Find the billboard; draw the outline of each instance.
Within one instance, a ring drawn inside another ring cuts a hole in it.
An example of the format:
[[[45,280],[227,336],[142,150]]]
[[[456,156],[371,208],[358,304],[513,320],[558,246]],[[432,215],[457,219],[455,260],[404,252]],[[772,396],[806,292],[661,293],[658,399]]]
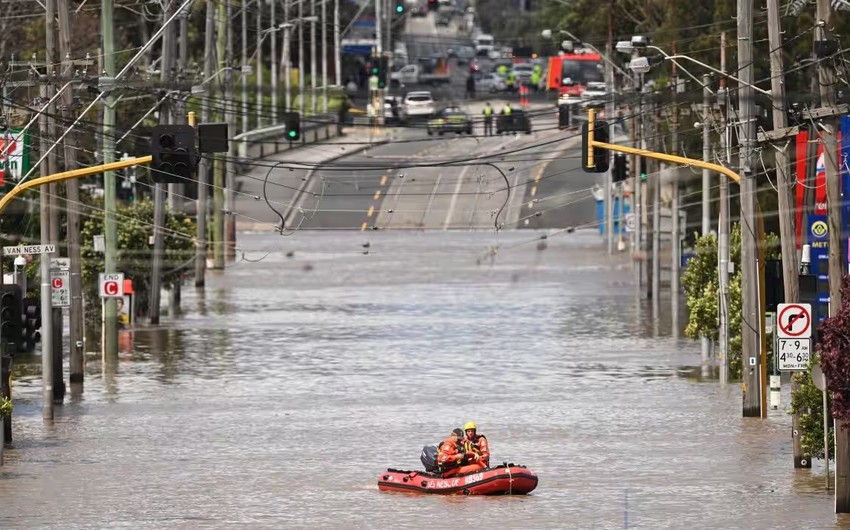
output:
[[[30,163],[29,156],[30,152],[29,145],[29,134],[18,130],[8,129],[0,134],[0,167],[5,171],[5,177],[9,179],[14,183],[19,182],[24,174],[30,169]],[[1,180],[0,185],[9,183]],[[4,177],[3,173],[0,173],[0,179]]]

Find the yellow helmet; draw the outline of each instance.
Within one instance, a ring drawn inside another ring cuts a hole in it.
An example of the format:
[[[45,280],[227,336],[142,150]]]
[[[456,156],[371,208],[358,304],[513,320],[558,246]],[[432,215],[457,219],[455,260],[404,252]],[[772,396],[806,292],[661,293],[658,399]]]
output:
[[[477,430],[477,426],[475,422],[469,421],[471,422],[467,422],[464,426],[464,431],[467,430],[471,429],[473,430]]]

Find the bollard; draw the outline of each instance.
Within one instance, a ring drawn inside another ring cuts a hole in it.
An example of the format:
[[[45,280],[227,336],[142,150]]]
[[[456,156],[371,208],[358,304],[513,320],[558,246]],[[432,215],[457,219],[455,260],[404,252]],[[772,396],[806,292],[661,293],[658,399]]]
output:
[[[770,401],[770,407],[775,410],[779,408],[780,404],[781,394],[781,375],[769,375],[769,383],[770,389],[769,393]]]

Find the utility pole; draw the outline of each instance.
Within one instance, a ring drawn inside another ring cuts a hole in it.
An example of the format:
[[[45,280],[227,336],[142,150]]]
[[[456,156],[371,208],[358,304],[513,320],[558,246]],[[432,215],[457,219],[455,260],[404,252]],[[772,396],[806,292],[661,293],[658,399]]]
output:
[[[205,285],[205,277],[207,253],[207,216],[210,164],[208,157],[202,157],[199,163],[197,188],[198,192],[197,215],[197,240],[195,252],[195,286],[202,289]],[[215,30],[214,5],[212,0],[206,0],[205,5],[205,37],[203,79],[210,80],[213,75],[215,58],[213,53]],[[201,123],[210,123],[210,103],[201,108]],[[246,76],[243,75],[243,104],[247,101],[244,80]],[[243,115],[243,127],[247,127],[247,111]],[[244,9],[242,15],[244,30],[246,16]],[[245,42],[243,38],[243,58],[245,51]],[[243,59],[243,65],[247,63],[247,59]],[[212,98],[208,98],[208,102],[212,101]]]
[[[341,47],[340,22],[339,0],[334,0],[334,45],[335,67],[335,76],[336,86],[342,87]]]
[[[300,0],[298,3],[298,51],[298,77],[299,89],[298,93],[299,97],[299,109],[301,118],[303,119],[305,111],[305,104],[304,91],[305,87],[304,64],[304,49],[303,42],[304,38],[303,7],[305,0]],[[302,143],[303,141],[303,134],[302,136]]]
[[[40,262],[40,293],[42,324],[42,372],[43,394],[42,413],[44,422],[52,422],[54,418],[53,385],[53,344],[50,275],[50,254],[41,254],[39,258]],[[49,189],[45,187],[40,189],[40,232],[41,244],[49,244],[51,235],[51,209]],[[43,155],[48,152],[50,146],[49,127],[47,116],[50,112],[49,107],[47,112],[39,115],[39,122],[41,139],[40,143],[42,159],[39,170],[42,176],[50,174],[48,161]],[[46,25],[46,34],[48,54],[46,62],[46,68],[49,73],[52,68],[51,58],[49,54],[53,37],[53,22],[52,18],[55,13],[55,4],[48,0],[47,6]],[[42,84],[40,88],[40,94],[44,101],[48,101],[48,84]]]
[[[242,124],[241,128],[241,132],[245,132],[249,130],[248,92],[247,87],[247,76],[243,69],[248,66],[247,37],[247,21],[248,17],[247,8],[248,0],[242,0],[241,9],[241,37],[242,65],[243,71],[241,75]],[[209,39],[210,27],[208,18],[207,22],[205,39]],[[212,49],[211,44],[205,41],[205,52],[209,53]],[[212,76],[212,72],[204,74],[204,79],[208,79]],[[206,4],[207,13],[211,10],[209,3]],[[201,120],[207,122],[209,115]],[[206,66],[207,60],[204,61]]]
[[[729,343],[728,322],[728,306],[729,260],[730,207],[728,189],[728,177],[720,174],[719,192],[718,250],[720,314],[719,319],[720,323],[719,329],[720,384],[725,385],[728,381],[728,347]],[[729,109],[726,79],[723,75],[719,81],[720,114],[721,148],[724,153],[727,166],[732,164],[731,149],[731,140],[729,133],[727,114]],[[726,73],[726,32],[721,32],[721,71]]]
[[[224,192],[225,181],[224,174],[224,159],[216,155],[213,161],[213,201],[214,209],[213,213],[214,235],[213,255],[214,259],[214,268],[220,270],[225,269],[225,248],[226,240],[224,214],[225,201]],[[223,3],[218,3],[219,10],[215,13],[217,23],[215,56],[217,60],[216,88],[214,92],[217,96],[221,95],[220,87],[221,63],[225,57],[226,49],[226,29],[228,21],[224,19]],[[261,54],[263,48],[259,48],[258,66],[261,70],[263,64]],[[261,12],[260,6],[263,2],[258,2],[258,30],[260,26]],[[223,119],[224,115],[220,112],[216,119]],[[258,121],[262,112],[258,111]]]
[[[824,59],[831,53],[826,29],[830,27],[831,10],[829,0],[817,0],[816,11],[815,45],[821,108],[833,110],[833,114],[823,120],[822,139],[826,174],[827,216],[829,253],[828,258],[829,293],[829,316],[833,317],[839,313],[842,304],[841,289],[843,274],[841,263],[841,179],[838,162],[838,148],[836,136],[836,124],[835,91],[836,77],[832,62]],[[836,420],[834,428],[835,442],[835,513],[850,513],[850,434],[844,420]]]
[[[659,316],[660,288],[660,253],[661,187],[661,174],[659,165],[656,161],[650,160],[653,179],[648,178],[647,182],[652,182],[652,263],[651,290],[653,314],[653,318],[657,323]],[[653,151],[658,151],[658,103],[653,89],[651,106],[650,137]]]
[[[256,112],[257,120],[256,124],[257,128],[262,128],[263,124],[263,100],[264,96],[263,83],[263,39],[262,8],[264,2],[258,1],[256,4],[257,13],[256,22],[256,50],[257,56],[256,63],[257,67],[256,96]]]
[[[709,87],[710,79],[710,75],[706,74],[703,77],[703,106],[702,111],[703,115],[702,120],[703,146],[703,160],[707,161],[711,161],[710,136],[711,114],[711,106],[710,99],[711,91]],[[702,173],[702,222],[701,233],[703,237],[707,236],[710,232],[710,170],[703,168]],[[704,367],[706,365],[710,352],[710,341],[709,337],[702,336],[701,339],[701,359]],[[726,177],[721,175],[721,179]]]
[[[160,321],[161,274],[163,263],[164,248],[165,198],[166,185],[161,183],[154,183],[154,244],[152,265],[149,316],[150,324],[157,325]],[[176,60],[177,50],[176,28],[172,25],[168,25],[163,33],[161,67],[161,82],[167,86],[171,80],[171,73]],[[171,114],[172,110],[169,100],[165,98],[160,114],[160,124],[169,124],[173,122]],[[174,3],[167,3],[163,18],[163,25],[174,13]]]
[[[779,215],[782,264],[783,268],[784,300],[787,304],[799,302],[799,289],[798,276],[799,268],[795,242],[796,240],[794,206],[792,195],[793,188],[789,176],[789,163],[786,149],[788,143],[784,146],[774,143]],[[770,53],[772,110],[774,130],[784,130],[787,126],[782,48],[782,34],[779,10],[779,0],[767,0],[768,29]],[[798,414],[792,414],[793,463],[795,468],[811,467],[810,460],[803,457]],[[796,378],[791,377],[791,394],[796,394],[799,386],[796,382]]]
[[[225,165],[225,208],[227,212],[225,223],[226,258],[231,261],[235,261],[236,253],[235,249],[236,243],[236,226],[234,214],[235,208],[235,198],[234,194],[235,186],[235,174],[233,161],[237,153],[234,142],[228,142],[229,152]],[[232,12],[231,2],[219,3],[220,21],[220,30],[225,31],[225,53],[224,58],[225,68],[225,102],[233,101],[233,71],[230,67],[233,62],[233,33],[230,23]],[[232,105],[228,104],[225,107],[225,120],[228,126],[228,130],[232,131],[235,127],[235,114]],[[276,63],[276,57],[272,57],[272,63]],[[277,109],[275,105],[274,115],[277,116]]]
[[[310,30],[311,40],[310,44],[311,62],[311,111],[314,116],[317,112],[317,102],[316,98],[317,86],[317,77],[316,32],[316,24],[315,20],[316,14],[316,7],[315,0],[311,0],[311,17],[315,17],[310,23]]]
[[[755,123],[752,52],[753,0],[738,0],[737,11],[738,59],[740,80],[739,91],[740,141],[741,193],[740,197],[741,211],[741,243],[742,307],[743,417],[762,417],[761,402],[760,346],[761,314],[758,287],[758,267],[756,201],[756,181],[753,160],[755,133]]]
[[[321,48],[322,58],[322,76],[323,98],[323,112],[328,113],[329,107],[329,103],[327,63],[328,54],[327,25],[327,0],[323,0],[321,4],[321,36],[322,44]]]
[[[282,57],[284,72],[285,107],[287,112],[291,112],[291,35],[292,25],[290,21],[290,0],[284,0],[284,20],[283,47],[283,57]]]
[[[117,256],[116,257],[118,243],[116,213],[116,180],[114,171],[104,171],[104,221],[105,273],[118,273]],[[102,68],[102,75],[113,78],[116,74],[115,65],[113,28],[114,28],[113,11],[114,2],[110,0],[101,0]],[[103,300],[103,359],[115,359],[118,351],[117,303],[115,298],[108,297]],[[103,110],[103,163],[107,164],[115,161],[114,142],[114,130],[116,114],[116,99],[110,91],[104,99]]]
[[[84,380],[83,347],[84,328],[82,298],[79,192],[79,180],[71,179],[66,182],[68,255],[70,263],[70,286],[71,304],[69,310],[70,338],[69,378],[72,394],[81,392]],[[58,4],[58,13],[60,41],[60,55],[67,61],[63,66],[61,79],[66,80],[73,76],[70,17],[69,13],[68,0],[60,0]],[[70,132],[64,141],[64,162],[66,171],[76,169],[76,133]],[[69,123],[73,121],[73,94],[70,86],[62,95],[63,115]]]
[[[278,29],[276,8],[277,0],[270,2],[270,25],[268,30],[270,33],[270,48],[271,82],[272,87],[271,102],[271,107],[272,125],[278,124],[278,101],[279,83],[278,66],[277,43],[277,33]],[[226,28],[230,28],[229,22]],[[223,57],[219,57],[220,62]]]
[[[635,242],[634,251],[636,255],[635,268],[635,285],[640,298],[642,290],[643,272],[645,264],[645,255],[642,242],[642,218],[643,214],[642,197],[642,179],[640,170],[642,158],[633,155],[630,164],[634,179],[633,190],[633,204],[634,234]],[[632,139],[633,147],[643,148],[642,125],[643,121],[642,114],[642,89],[642,74],[633,73],[633,85],[635,93],[635,105],[631,113],[633,117],[632,122]],[[633,58],[638,56],[638,49],[631,54]]]
[[[680,233],[679,218],[680,198],[678,174],[674,172],[672,182],[671,221],[671,301],[673,337],[679,339],[679,321],[678,316],[679,312],[680,270]],[[678,76],[676,63],[672,62],[671,78],[673,87],[672,95],[672,117],[670,125],[671,131],[672,154],[679,155],[679,113],[677,101],[678,97]],[[675,42],[672,43],[672,50],[675,56],[677,51]],[[706,369],[707,354],[703,359],[703,369]]]
[[[606,216],[605,224],[606,226],[606,236],[609,256],[613,254],[614,242],[614,231],[613,226],[614,222],[613,193],[613,176],[610,167],[605,176],[605,182],[604,209]],[[614,117],[614,106],[613,102],[614,88],[614,74],[612,64],[610,60],[605,60],[605,67],[606,99],[605,118],[610,124]],[[614,0],[610,0],[608,7],[608,39],[606,45],[606,55],[610,58],[613,54],[613,16]],[[622,204],[620,208],[622,211]]]
[[[52,374],[52,398],[54,402],[60,404],[64,401],[65,387],[62,366],[62,308],[52,308],[52,297],[48,307],[52,325],[51,332],[54,337],[50,354],[53,367]],[[61,69],[59,55],[57,47],[57,23],[56,0],[46,0],[46,42],[47,54],[46,59],[48,80],[46,94],[47,98],[53,100],[55,93],[53,83]],[[60,240],[59,235],[60,220],[59,191],[59,183],[48,184],[49,209],[50,213],[49,230],[49,241],[57,245]],[[57,108],[55,102],[47,108],[47,116],[48,136],[51,144],[57,136],[56,120]],[[48,153],[47,166],[50,174],[58,172],[58,159],[56,150],[52,150]],[[42,260],[47,260],[49,269],[51,255],[41,255]]]

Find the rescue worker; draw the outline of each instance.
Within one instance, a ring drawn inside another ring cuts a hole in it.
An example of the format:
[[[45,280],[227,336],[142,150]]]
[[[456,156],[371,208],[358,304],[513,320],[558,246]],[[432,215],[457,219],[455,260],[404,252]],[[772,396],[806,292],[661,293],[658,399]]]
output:
[[[512,112],[512,108],[510,102],[506,102],[501,112],[502,116],[510,116]]]
[[[466,456],[461,450],[462,446],[461,440],[464,438],[464,431],[456,427],[452,432],[450,436],[441,443],[438,453],[437,463],[443,470],[442,477],[449,477],[458,474],[461,466]]]
[[[507,74],[506,84],[507,86],[507,91],[512,92],[516,90],[516,74],[514,70],[510,70]]]
[[[464,425],[465,437],[463,441],[464,445],[464,450],[468,456],[470,454],[474,455],[468,458],[471,463],[479,464],[483,470],[483,468],[489,467],[490,452],[489,448],[489,444],[485,436],[477,433],[477,426],[475,422],[470,421]]]
[[[482,113],[484,117],[484,130],[485,136],[493,136],[493,109],[488,101],[486,102]]]
[[[539,89],[540,82],[542,75],[542,68],[540,64],[535,63],[532,72],[530,81],[532,86],[535,91]]]

